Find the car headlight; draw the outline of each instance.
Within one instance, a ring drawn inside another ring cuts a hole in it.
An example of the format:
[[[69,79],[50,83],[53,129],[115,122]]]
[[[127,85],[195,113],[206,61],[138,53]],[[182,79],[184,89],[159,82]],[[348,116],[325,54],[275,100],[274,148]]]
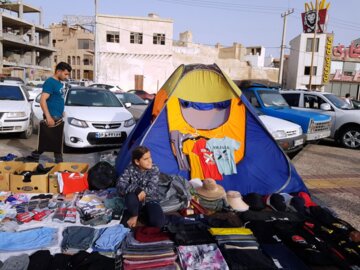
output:
[[[135,125],[135,121],[134,118],[132,118],[130,119],[125,121],[124,126],[125,127],[129,127]]]
[[[6,117],[9,118],[16,118],[25,117],[26,115],[26,113],[24,112],[8,112],[7,114],[6,112]]]
[[[303,133],[302,127],[299,127],[299,131],[298,129],[299,135],[300,135],[304,134]]]
[[[88,127],[87,123],[85,121],[74,118],[68,118],[68,123],[71,125],[78,127],[84,128]]]
[[[282,139],[287,137],[285,136],[287,136],[285,131],[281,130],[278,130],[274,132],[273,131],[272,136],[276,139]]]

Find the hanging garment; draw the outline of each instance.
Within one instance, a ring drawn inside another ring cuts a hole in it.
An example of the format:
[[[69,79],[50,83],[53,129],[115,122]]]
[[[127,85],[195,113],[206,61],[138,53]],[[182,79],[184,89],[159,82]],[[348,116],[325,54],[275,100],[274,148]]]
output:
[[[183,144],[183,153],[189,156],[191,171],[191,178],[197,178],[204,179],[204,177],[202,169],[200,164],[200,160],[198,155],[193,152],[194,144],[195,146],[196,141],[194,140],[188,139],[190,140],[186,140]]]
[[[180,170],[190,170],[190,167],[186,157],[183,152],[183,145],[182,145],[184,140],[193,137],[193,135],[189,134],[184,134],[176,130],[170,132],[170,136],[171,144],[173,151],[176,156],[177,161]]]
[[[246,109],[245,105],[241,102],[240,98],[231,98],[230,115],[226,122],[222,125],[216,128],[207,130],[201,130],[188,124],[185,120],[182,114],[179,99],[173,96],[169,98],[167,105],[167,112],[169,128],[169,131],[177,130],[183,133],[197,134],[209,138],[215,138],[227,136],[239,142],[242,146],[245,145],[245,133],[246,113]],[[234,155],[236,164],[244,157],[245,147],[241,147],[235,151]]]
[[[240,149],[240,143],[233,139],[226,137],[220,139],[214,138],[207,141],[206,146],[210,151],[213,151],[215,160],[220,173],[226,175],[237,174],[236,164],[234,158],[234,151]]]
[[[200,139],[195,143],[192,152],[199,156],[200,163],[204,176],[204,178],[211,178],[217,180],[222,180],[222,176],[219,172],[217,165],[215,161],[214,154],[206,148],[206,144],[207,142],[204,138]]]

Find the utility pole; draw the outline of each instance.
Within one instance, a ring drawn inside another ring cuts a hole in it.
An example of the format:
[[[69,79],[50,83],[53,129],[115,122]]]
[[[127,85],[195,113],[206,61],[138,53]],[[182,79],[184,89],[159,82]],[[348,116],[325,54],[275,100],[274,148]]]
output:
[[[290,9],[285,12],[281,14],[281,18],[282,17],[284,21],[283,22],[282,43],[281,41],[280,63],[278,79],[278,83],[282,85],[283,70],[284,58],[284,51],[286,46],[285,43],[286,30],[287,20],[287,16],[293,13],[294,11],[294,9]]]
[[[98,54],[98,46],[99,48],[98,41],[98,19],[97,17],[98,13],[98,9],[97,0],[95,0],[95,34],[94,32],[95,42],[94,55],[95,59],[94,64],[94,82],[98,83],[98,63],[99,59]]]
[[[318,23],[318,0],[316,0],[315,11],[316,16],[315,17],[315,26],[313,39],[312,44],[311,64],[310,67],[309,85],[309,89],[311,92],[312,88],[312,82],[313,72],[314,56],[315,48],[317,41],[316,43],[316,38]]]

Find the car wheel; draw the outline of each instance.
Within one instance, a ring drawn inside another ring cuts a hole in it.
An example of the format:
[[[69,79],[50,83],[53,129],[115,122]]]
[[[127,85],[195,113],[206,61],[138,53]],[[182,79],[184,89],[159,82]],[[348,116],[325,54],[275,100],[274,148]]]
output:
[[[340,142],[344,147],[354,149],[359,149],[360,147],[360,128],[355,126],[353,127],[348,127],[343,130],[339,136]]]
[[[33,119],[31,115],[30,117],[29,124],[27,129],[19,135],[23,139],[28,139],[32,136],[33,132],[34,125],[33,124]]]

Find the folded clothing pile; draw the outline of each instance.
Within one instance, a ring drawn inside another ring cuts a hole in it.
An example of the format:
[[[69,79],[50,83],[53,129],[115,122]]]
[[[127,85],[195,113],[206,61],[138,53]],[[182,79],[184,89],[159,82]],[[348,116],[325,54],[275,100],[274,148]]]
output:
[[[4,252],[5,251],[13,251],[34,250],[52,246],[58,243],[57,231],[58,233],[58,229],[54,228],[44,227],[35,228],[16,232],[0,232],[0,251]]]
[[[78,226],[71,226],[66,228],[63,232],[63,239],[61,245],[62,251],[68,254],[74,254],[81,250],[86,250],[92,247],[93,251],[104,253],[109,256],[115,256],[115,253],[128,233],[129,233],[129,229],[124,227],[122,224],[117,225],[100,229],[95,229],[90,227]]]
[[[177,248],[179,256],[180,263],[183,270],[201,269],[224,270],[228,270],[229,268],[221,252],[215,243],[209,245],[205,244],[203,245],[181,246]]]
[[[121,250],[123,258],[123,269],[126,270],[149,269],[161,269],[174,270],[178,269],[178,265],[176,263],[177,256],[174,250],[174,242],[170,240],[169,235],[158,228],[152,227],[138,227],[135,231],[128,234]]]
[[[102,224],[106,224],[111,221],[112,217],[112,209],[107,209],[104,204],[103,199],[96,194],[89,194],[85,193],[80,200],[78,200],[76,204],[78,211],[79,209],[81,223],[85,225],[90,225],[94,226]]]
[[[199,245],[204,244],[215,243],[215,239],[212,236],[208,231],[208,227],[200,222],[196,223],[183,224],[173,225],[168,225],[167,230],[172,234],[172,238],[176,245]]]
[[[246,228],[210,228],[209,231],[215,238],[217,242],[220,247],[222,253],[225,257],[230,269],[278,269],[271,258],[266,255],[260,250],[259,245],[251,230]]]

